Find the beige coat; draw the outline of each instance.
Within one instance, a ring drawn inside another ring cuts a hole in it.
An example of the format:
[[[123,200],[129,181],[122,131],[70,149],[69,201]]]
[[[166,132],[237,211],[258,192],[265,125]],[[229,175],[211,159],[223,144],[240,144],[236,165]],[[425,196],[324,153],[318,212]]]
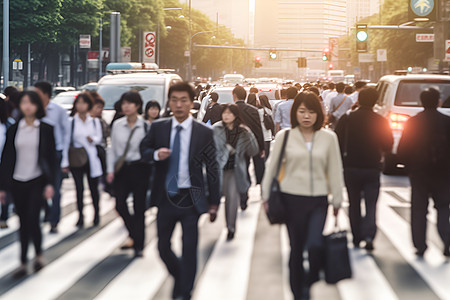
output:
[[[340,207],[343,197],[343,186],[344,186],[342,161],[337,137],[335,133],[329,130],[323,129],[316,131],[313,138],[312,151],[310,152],[299,129],[296,128],[283,130],[278,133],[272,145],[272,149],[269,157],[266,163],[266,169],[262,184],[262,193],[263,199],[268,199],[270,192],[270,185],[275,175],[277,164],[286,130],[291,130],[289,135],[285,153],[284,163],[284,175],[280,182],[281,192],[289,194],[303,196],[321,196],[332,195],[331,202],[335,208]]]

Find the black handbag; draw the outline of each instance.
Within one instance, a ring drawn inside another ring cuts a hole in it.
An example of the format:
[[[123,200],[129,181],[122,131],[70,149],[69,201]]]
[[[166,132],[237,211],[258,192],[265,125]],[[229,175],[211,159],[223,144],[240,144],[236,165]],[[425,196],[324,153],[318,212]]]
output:
[[[280,186],[278,178],[281,168],[282,163],[289,134],[289,129],[285,134],[280,154],[278,161],[277,168],[275,176],[272,181],[270,191],[268,202],[268,219],[271,224],[281,224],[285,223],[286,217],[286,213],[284,205],[282,201]]]
[[[275,129],[273,118],[267,113],[265,109],[264,110],[263,121],[264,125],[267,130],[271,130],[273,134]]]
[[[352,278],[352,272],[349,255],[347,236],[347,231],[343,230],[338,230],[328,235],[324,236],[325,246],[325,281],[329,284],[334,284],[342,280]],[[336,220],[335,228],[338,228]]]

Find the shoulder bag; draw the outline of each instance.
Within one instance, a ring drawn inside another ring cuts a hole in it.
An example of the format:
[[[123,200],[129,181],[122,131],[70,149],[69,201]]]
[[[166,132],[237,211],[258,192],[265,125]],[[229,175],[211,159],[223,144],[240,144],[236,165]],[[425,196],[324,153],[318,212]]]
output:
[[[276,172],[271,184],[270,192],[268,202],[268,216],[270,224],[281,224],[285,223],[286,218],[286,214],[285,207],[282,201],[281,191],[278,177],[281,169],[282,162],[284,157],[286,145],[288,140],[288,138],[290,131],[288,130],[285,134],[280,154],[278,160]]]
[[[125,163],[126,156],[129,150],[130,142],[133,135],[137,128],[137,126],[135,126],[130,133],[129,137],[128,138],[124,152],[119,158],[116,162],[114,166],[114,172],[115,174],[119,173]]]
[[[84,166],[88,163],[88,155],[86,150],[82,147],[78,148],[74,147],[73,139],[74,127],[75,119],[72,119],[71,130],[71,137],[70,144],[68,152],[69,164],[70,168],[80,168]]]

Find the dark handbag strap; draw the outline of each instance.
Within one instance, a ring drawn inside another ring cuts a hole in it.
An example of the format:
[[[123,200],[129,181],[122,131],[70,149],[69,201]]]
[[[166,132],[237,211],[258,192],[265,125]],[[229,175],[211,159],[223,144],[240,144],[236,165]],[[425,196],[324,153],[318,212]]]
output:
[[[289,135],[290,131],[291,130],[287,130],[284,136],[283,142],[280,154],[278,161],[278,163],[275,178],[278,178],[281,168],[282,161],[284,156],[285,150]]]
[[[73,117],[71,125],[71,136],[70,143],[70,147],[73,147],[73,139],[74,125],[74,121],[75,121]]]
[[[130,143],[131,139],[137,128],[137,126],[135,126],[130,133],[129,137],[128,138],[124,152],[122,156],[121,157],[125,158],[129,150]]]

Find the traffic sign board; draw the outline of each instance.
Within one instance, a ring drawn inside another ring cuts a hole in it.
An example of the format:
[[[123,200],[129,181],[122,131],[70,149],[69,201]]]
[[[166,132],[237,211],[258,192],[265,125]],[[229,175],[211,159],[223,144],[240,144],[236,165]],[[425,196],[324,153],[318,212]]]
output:
[[[387,49],[378,49],[377,52],[377,61],[380,62],[386,62],[387,60]]]
[[[84,48],[87,49],[91,48],[91,35],[80,35],[80,40],[79,42],[80,48]]]
[[[416,42],[434,42],[434,34],[416,34]]]
[[[144,54],[143,61],[145,62],[149,62],[154,63],[155,61],[156,41],[156,36],[155,32],[144,32]]]
[[[445,61],[450,61],[450,40],[446,40],[445,43]]]

